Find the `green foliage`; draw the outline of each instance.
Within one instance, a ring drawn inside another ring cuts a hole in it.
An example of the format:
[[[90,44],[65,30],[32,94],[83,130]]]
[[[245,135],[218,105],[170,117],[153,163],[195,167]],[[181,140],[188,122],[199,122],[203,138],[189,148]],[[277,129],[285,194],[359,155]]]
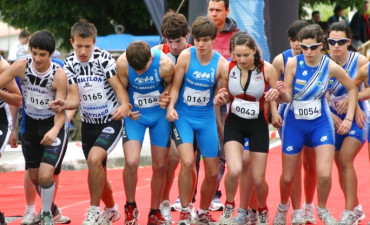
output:
[[[106,35],[114,33],[114,27],[111,23],[122,24],[126,30],[123,32],[138,35],[158,34],[147,10],[143,0],[107,0],[103,1],[99,0],[19,0],[0,0],[0,18],[5,22],[16,28],[28,29],[31,32],[44,29],[51,31],[60,42],[60,48],[67,50],[72,49],[69,42],[70,36],[70,29],[73,24],[81,18],[84,18],[96,25],[98,31],[98,35]],[[176,10],[181,1],[176,0],[167,0],[168,7]],[[182,7],[181,13],[187,10],[187,5]]]

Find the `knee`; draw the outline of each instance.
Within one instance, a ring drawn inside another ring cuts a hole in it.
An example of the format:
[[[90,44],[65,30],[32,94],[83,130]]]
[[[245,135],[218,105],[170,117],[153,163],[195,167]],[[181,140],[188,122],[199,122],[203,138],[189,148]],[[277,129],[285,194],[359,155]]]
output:
[[[288,174],[290,175],[286,174],[283,174],[280,179],[280,182],[285,185],[289,185],[293,183],[294,177],[295,176]]]
[[[194,165],[194,161],[193,160],[185,159],[181,161],[181,170],[191,173],[192,173]]]
[[[254,186],[258,189],[259,189],[264,186],[266,182],[264,178],[265,177],[256,177],[258,178],[254,178]]]
[[[126,170],[133,171],[137,171],[137,170],[139,166],[139,160],[133,159],[125,159],[125,163],[124,168]]]
[[[105,158],[98,157],[94,155],[89,154],[89,156],[87,160],[88,168],[90,169],[94,168],[101,167],[103,166],[103,162]]]
[[[318,178],[318,184],[324,185],[325,184],[330,184],[331,180],[331,175],[329,174],[322,174],[320,175],[319,173]]]
[[[210,171],[206,171],[205,175],[205,179],[207,179],[209,181],[217,181],[218,177],[218,170],[208,170]]]
[[[153,173],[162,173],[164,174],[166,169],[166,165],[167,166],[165,161],[161,162],[159,162],[153,163],[152,167],[153,171]]]
[[[41,174],[40,174],[38,178],[38,181],[41,187],[42,185],[42,187],[49,186],[53,181],[53,176],[51,175],[49,175],[45,173]]]
[[[235,179],[235,180],[239,179],[240,175],[241,175],[242,167],[236,166],[228,166],[228,171],[227,176],[231,179]]]

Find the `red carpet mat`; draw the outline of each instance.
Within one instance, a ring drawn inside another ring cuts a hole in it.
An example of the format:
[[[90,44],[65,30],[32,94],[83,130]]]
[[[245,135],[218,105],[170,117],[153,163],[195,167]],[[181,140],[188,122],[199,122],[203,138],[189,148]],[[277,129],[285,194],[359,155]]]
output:
[[[80,171],[62,171],[60,178],[60,183],[56,203],[62,210],[63,214],[70,217],[73,224],[81,224],[85,217],[89,204],[89,192],[87,182],[87,170]],[[7,218],[11,217],[22,216],[25,211],[26,206],[23,188],[23,172],[13,172],[0,174],[0,210],[5,212]],[[281,152],[280,146],[270,150],[266,175],[269,186],[268,206],[270,210],[270,223],[271,225],[279,200],[279,178],[281,174]],[[361,224],[366,224],[370,217],[370,170],[369,161],[366,144],[360,152],[356,159],[355,163],[358,174],[358,196],[367,217]],[[137,187],[137,203],[140,213],[139,224],[146,224],[150,201],[150,189],[151,167],[139,168],[139,179]],[[344,198],[339,186],[337,171],[335,165],[333,167],[332,179],[333,183],[328,203],[328,207],[334,216],[338,219],[344,208]],[[116,224],[124,224],[124,206],[125,200],[122,177],[122,169],[114,169],[108,171],[108,179],[110,180],[114,190],[114,197],[119,207],[123,217]],[[171,195],[173,203],[178,195],[177,180],[176,178]],[[177,221],[179,214],[178,212],[172,212],[173,221]],[[221,212],[212,212],[214,218],[218,220]],[[21,219],[19,218],[7,224],[11,225],[20,223]],[[200,176],[200,181],[205,174],[201,167]],[[40,207],[40,201],[37,197],[37,211]],[[224,194],[224,181],[222,180],[221,189]],[[195,205],[198,207],[199,199],[199,194]],[[225,202],[225,196],[222,196],[221,202]],[[291,209],[288,218],[290,219]],[[318,224],[323,224],[318,220]],[[315,206],[317,201],[315,199]],[[101,203],[101,210],[103,208]]]

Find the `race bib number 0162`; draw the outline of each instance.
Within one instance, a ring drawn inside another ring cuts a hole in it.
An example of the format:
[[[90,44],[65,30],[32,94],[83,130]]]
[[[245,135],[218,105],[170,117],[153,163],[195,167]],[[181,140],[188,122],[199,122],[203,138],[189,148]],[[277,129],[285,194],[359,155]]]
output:
[[[53,96],[51,96],[47,94],[35,93],[33,91],[32,95],[30,94],[27,95],[27,105],[29,105],[33,107],[33,108],[40,109],[49,109],[49,103],[53,100]]]

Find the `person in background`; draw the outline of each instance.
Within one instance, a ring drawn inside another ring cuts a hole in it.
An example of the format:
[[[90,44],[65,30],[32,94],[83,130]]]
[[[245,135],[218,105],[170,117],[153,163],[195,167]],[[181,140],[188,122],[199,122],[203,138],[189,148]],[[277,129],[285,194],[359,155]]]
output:
[[[370,29],[368,13],[367,12],[368,8],[369,0],[364,0],[364,6],[362,11],[358,10],[354,15],[351,20],[350,25],[352,33],[352,42],[355,47],[358,48],[364,43],[368,40],[370,39]]]
[[[318,24],[322,29],[324,31],[324,35],[325,34],[328,27],[328,23],[327,22],[323,22],[321,19],[320,12],[316,10],[311,13],[311,22],[314,23]]]
[[[327,20],[329,27],[332,23],[337,22],[342,22],[348,25],[350,24],[348,20],[344,15],[344,10],[341,5],[336,5],[334,9],[334,16],[333,14],[330,18],[329,16],[328,22]]]
[[[18,39],[11,47],[9,51],[8,57],[8,61],[12,63],[13,62],[19,59],[23,59],[23,58],[27,57],[27,44],[29,40],[30,34],[28,31],[24,30],[22,30],[19,35],[18,38]]]

